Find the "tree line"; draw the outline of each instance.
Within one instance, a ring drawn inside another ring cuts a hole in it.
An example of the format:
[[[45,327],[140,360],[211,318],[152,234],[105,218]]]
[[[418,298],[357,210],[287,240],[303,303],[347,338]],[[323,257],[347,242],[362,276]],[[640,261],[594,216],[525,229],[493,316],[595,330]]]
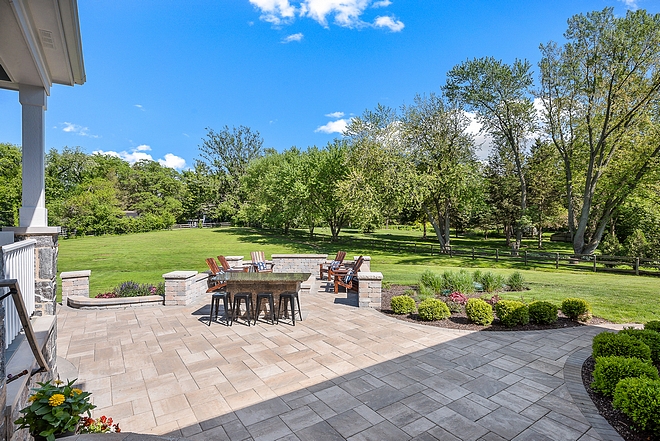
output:
[[[84,154],[79,148],[48,152],[46,160],[46,193],[49,222],[80,234],[120,233],[165,228],[177,222],[203,218],[278,229],[307,228],[312,236],[316,226],[328,226],[334,240],[347,225],[367,231],[394,223],[418,223],[425,228],[428,222],[441,247],[451,244],[450,230],[502,231],[515,254],[524,234],[536,234],[540,248],[544,229],[568,230],[575,254],[589,254],[599,247],[604,253],[656,257],[660,254],[660,163],[660,15],[652,15],[643,10],[629,11],[625,17],[615,17],[611,8],[570,17],[564,43],[542,43],[537,83],[530,62],[516,59],[511,65],[491,57],[468,60],[450,69],[439,92],[416,96],[410,104],[394,109],[379,104],[351,120],[342,136],[323,147],[293,148],[280,152],[265,147],[259,132],[243,126],[208,130],[200,149],[200,157],[192,169],[178,172],[147,160],[131,165],[116,157]],[[0,143],[0,222],[7,226],[15,222],[20,199],[20,149]],[[475,136],[467,130],[474,117],[493,147],[487,161],[477,159]],[[138,217],[126,217],[125,211],[137,211]]]

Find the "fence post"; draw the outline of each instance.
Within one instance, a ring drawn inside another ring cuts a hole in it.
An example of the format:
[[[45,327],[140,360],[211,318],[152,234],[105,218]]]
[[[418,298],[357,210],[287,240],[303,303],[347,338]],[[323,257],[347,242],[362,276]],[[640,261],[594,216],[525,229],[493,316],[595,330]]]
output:
[[[497,249],[495,250],[496,262],[500,261],[499,260],[499,249]]]
[[[472,247],[472,260],[475,260],[475,247]]]
[[[559,265],[559,253],[555,253],[556,255],[556,269],[558,269]]]
[[[527,250],[524,250],[524,265],[526,266],[528,265],[527,254]]]
[[[452,247],[453,246],[449,245],[449,250],[450,258],[453,258],[453,252]]]
[[[434,245],[432,244],[431,243],[431,248],[430,253],[432,257],[433,255],[433,249]]]
[[[416,249],[416,245],[418,244],[414,243],[414,253],[416,254],[417,253]]]
[[[638,256],[635,260],[635,274],[638,275],[639,275],[639,267],[640,259]]]
[[[593,256],[594,261],[593,259],[593,271],[596,272],[597,270],[597,258],[595,254]]]

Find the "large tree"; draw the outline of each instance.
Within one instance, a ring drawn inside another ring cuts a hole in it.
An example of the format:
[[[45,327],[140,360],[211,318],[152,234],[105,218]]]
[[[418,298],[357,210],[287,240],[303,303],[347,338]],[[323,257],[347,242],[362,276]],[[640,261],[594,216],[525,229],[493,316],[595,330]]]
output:
[[[22,156],[21,155],[21,149],[17,146],[5,143],[0,143],[0,225],[5,226],[18,226],[19,209],[21,205],[22,188],[21,167]]]
[[[519,217],[516,230],[515,250],[519,249],[522,236],[522,230],[527,202],[527,185],[524,170],[526,155],[526,143],[533,134],[536,126],[536,117],[531,95],[533,82],[530,62],[523,60],[516,60],[510,65],[490,57],[466,61],[454,67],[447,75],[447,82],[444,89],[449,97],[464,102],[468,110],[475,112],[477,120],[482,126],[482,131],[496,139],[495,147],[499,149],[501,156],[510,158],[515,167],[516,174],[520,182]]]
[[[440,245],[444,248],[450,245],[450,219],[457,209],[467,210],[471,200],[477,193],[479,174],[474,152],[473,137],[466,132],[470,120],[463,110],[439,95],[431,94],[427,96],[417,96],[412,106],[404,106],[401,131],[408,161],[414,167],[416,176],[414,182],[417,192],[416,196],[434,229]]]
[[[660,98],[660,15],[650,15],[645,10],[628,11],[625,17],[615,17],[611,7],[600,11],[577,15],[569,19],[565,37],[567,41],[562,47],[553,42],[541,46],[541,88],[538,94],[543,103],[546,129],[562,158],[569,226],[575,254],[591,254],[596,249],[611,218],[636,187],[658,168],[658,159],[660,155],[660,115],[658,102]]]

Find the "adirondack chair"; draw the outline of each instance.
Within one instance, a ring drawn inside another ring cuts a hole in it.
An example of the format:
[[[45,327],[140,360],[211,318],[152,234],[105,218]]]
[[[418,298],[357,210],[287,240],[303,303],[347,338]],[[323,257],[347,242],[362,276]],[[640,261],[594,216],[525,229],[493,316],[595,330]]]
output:
[[[254,251],[256,252],[251,252],[251,256],[253,268],[256,272],[273,272],[273,266],[272,262],[266,262],[265,255],[263,251]]]
[[[216,256],[220,262],[222,266],[223,271],[228,272],[246,272],[250,271],[248,266],[236,267],[231,267],[226,259],[223,255]]]
[[[211,292],[215,292],[220,290],[226,288],[227,282],[223,280],[218,280],[218,277],[222,275],[225,271],[218,267],[217,262],[212,258],[207,258],[206,262],[211,272],[211,276],[209,279],[211,285],[206,291],[207,293]]]
[[[353,288],[353,284],[356,280],[358,276],[358,273],[363,262],[364,261],[363,256],[360,256],[353,267],[349,268],[345,271],[337,272],[333,272],[334,282],[334,293],[337,294],[340,286],[344,287],[348,294],[348,290]]]
[[[335,258],[332,262],[319,264],[320,279],[323,280],[324,276],[324,273],[328,275],[328,280],[331,280],[331,271],[339,269],[342,264],[344,259],[346,255],[346,251],[338,251]]]

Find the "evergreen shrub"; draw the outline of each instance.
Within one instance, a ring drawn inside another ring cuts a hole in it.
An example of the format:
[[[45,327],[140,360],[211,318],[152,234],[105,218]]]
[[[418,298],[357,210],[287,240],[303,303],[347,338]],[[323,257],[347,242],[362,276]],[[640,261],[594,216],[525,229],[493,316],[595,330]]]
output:
[[[558,307],[550,302],[544,301],[536,301],[529,304],[529,317],[531,323],[540,324],[551,324],[556,322],[558,318]]]
[[[632,419],[638,429],[651,431],[660,436],[660,420],[657,415],[660,415],[660,381],[646,378],[627,378],[620,381],[617,385],[614,393],[613,402],[613,407],[620,410]]]
[[[429,321],[445,319],[451,316],[450,310],[444,302],[438,299],[428,299],[421,302],[418,306],[418,312],[420,320]]]
[[[646,361],[651,361],[651,351],[648,345],[637,339],[629,335],[621,333],[616,334],[608,332],[604,332],[594,336],[592,344],[592,356],[596,359],[609,356],[633,357]]]
[[[517,325],[524,325],[529,323],[529,310],[526,304],[519,301],[511,300],[501,300],[495,304],[495,312],[504,326],[509,327]]]
[[[406,295],[401,295],[392,297],[391,301],[391,305],[392,311],[396,314],[407,314],[415,312],[416,305],[414,299]]]
[[[468,319],[473,323],[485,326],[491,324],[494,318],[493,309],[491,305],[482,299],[472,298],[467,301],[465,309]]]
[[[594,380],[591,385],[592,388],[608,396],[612,396],[619,381],[625,378],[638,377],[643,377],[656,380],[660,380],[656,367],[649,363],[639,359],[616,356],[609,356],[607,357],[600,357],[596,359],[593,375]]]
[[[589,304],[586,300],[578,298],[566,298],[562,303],[561,310],[569,319],[576,320],[590,313],[591,309]]]

